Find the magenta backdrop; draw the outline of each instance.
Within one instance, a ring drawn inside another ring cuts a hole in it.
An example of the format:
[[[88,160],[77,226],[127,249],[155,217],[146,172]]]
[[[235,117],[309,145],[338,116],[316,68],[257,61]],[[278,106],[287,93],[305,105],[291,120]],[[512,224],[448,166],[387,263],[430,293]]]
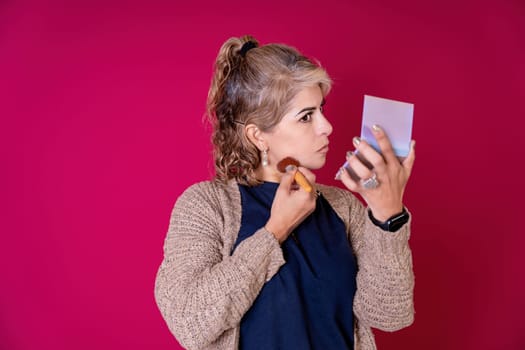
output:
[[[332,178],[351,143],[351,137],[358,134],[364,93],[415,103],[414,137],[417,141],[417,162],[406,193],[406,203],[414,214],[412,244],[416,275],[415,324],[394,334],[376,332],[379,349],[525,349],[523,249],[525,245],[523,217],[523,120],[525,116],[525,4],[521,1],[376,1],[268,2],[263,6],[244,1],[179,4],[169,1],[150,1],[139,4],[122,1],[42,1],[0,1],[0,144],[1,160],[0,349],[179,349],[156,308],[153,295],[155,273],[162,257],[162,246],[174,200],[190,183],[211,177],[209,133],[202,123],[212,63],[223,40],[250,32],[262,42],[285,42],[320,60],[336,82],[325,112],[334,125],[327,165],[317,173],[322,183],[337,184]]]

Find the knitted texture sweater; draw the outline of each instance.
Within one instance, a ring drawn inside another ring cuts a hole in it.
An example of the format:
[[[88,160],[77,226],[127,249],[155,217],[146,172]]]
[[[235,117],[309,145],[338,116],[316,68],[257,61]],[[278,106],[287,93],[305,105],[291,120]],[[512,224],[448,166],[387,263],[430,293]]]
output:
[[[265,282],[271,279],[285,262],[280,245],[273,235],[262,227],[251,236],[242,241],[231,255],[232,249],[239,231],[242,211],[238,184],[234,181],[224,184],[214,180],[191,185],[178,199],[172,212],[168,231],[164,244],[164,258],[157,273],[155,287],[155,299],[167,326],[182,346],[189,350],[204,349],[238,349],[241,319],[257,297]],[[414,319],[413,296],[414,281],[411,252],[408,243],[410,232],[410,221],[396,232],[385,232],[371,222],[363,205],[351,192],[335,187],[318,185],[318,188],[345,224],[349,240],[358,263],[357,288],[353,303],[355,318],[354,333],[356,350],[375,350],[376,346],[371,328],[394,331],[410,325]]]

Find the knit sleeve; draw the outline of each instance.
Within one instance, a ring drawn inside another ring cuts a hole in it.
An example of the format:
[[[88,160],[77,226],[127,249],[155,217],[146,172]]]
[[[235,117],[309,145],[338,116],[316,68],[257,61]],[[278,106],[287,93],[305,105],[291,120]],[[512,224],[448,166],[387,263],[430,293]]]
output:
[[[396,232],[390,232],[384,231],[372,223],[367,214],[367,210],[357,198],[348,192],[346,202],[350,204],[349,226],[350,238],[358,262],[357,289],[354,301],[354,312],[362,325],[388,331],[394,331],[405,327],[413,323],[414,315],[413,297],[414,281],[411,252],[408,242],[410,234],[410,228],[411,220]]]
[[[282,251],[278,242],[271,233],[262,228],[246,239],[237,247],[232,255],[223,254],[223,239],[221,234],[232,227],[226,227],[221,203],[203,184],[192,186],[179,197],[173,210],[167,235],[164,246],[164,259],[158,271],[155,286],[155,296],[157,304],[170,330],[181,344],[188,349],[200,349],[209,345],[215,341],[226,331],[238,326],[242,317],[252,304],[264,283],[270,279],[284,262]]]

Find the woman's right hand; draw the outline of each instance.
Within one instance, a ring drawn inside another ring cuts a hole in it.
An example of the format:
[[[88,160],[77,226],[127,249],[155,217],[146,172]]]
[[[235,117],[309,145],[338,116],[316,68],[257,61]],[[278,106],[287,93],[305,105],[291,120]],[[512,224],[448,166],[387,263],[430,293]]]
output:
[[[265,226],[266,230],[272,233],[280,243],[284,242],[291,232],[309,215],[314,211],[316,204],[315,179],[315,175],[307,169],[302,167],[298,168],[294,167],[286,172],[282,177],[274,199],[272,205],[270,218]],[[294,182],[294,176],[297,171],[301,171],[308,180],[314,189],[312,192],[308,192]]]

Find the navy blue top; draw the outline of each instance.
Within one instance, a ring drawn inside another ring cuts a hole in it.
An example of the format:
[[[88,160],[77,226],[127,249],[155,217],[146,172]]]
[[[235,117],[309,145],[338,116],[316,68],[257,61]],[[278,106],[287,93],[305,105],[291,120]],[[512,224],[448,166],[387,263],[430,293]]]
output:
[[[353,349],[353,299],[356,289],[356,261],[347,238],[344,224],[326,200],[320,195],[317,200],[315,211],[300,224],[282,245],[283,254],[286,262],[272,278],[264,285],[254,303],[241,320],[240,331],[240,349],[335,349]],[[261,185],[253,187],[239,185],[242,203],[242,216],[239,234],[233,249],[243,240],[265,225],[270,216],[271,206],[279,183],[266,182]]]

